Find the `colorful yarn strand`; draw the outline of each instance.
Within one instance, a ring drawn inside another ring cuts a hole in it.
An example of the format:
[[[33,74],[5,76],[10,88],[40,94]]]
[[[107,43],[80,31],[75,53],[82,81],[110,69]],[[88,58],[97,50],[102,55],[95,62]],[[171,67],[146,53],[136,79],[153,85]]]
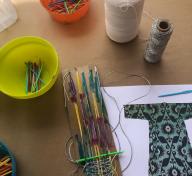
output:
[[[39,63],[33,62],[35,63],[29,62],[27,62],[25,63],[26,67],[26,83],[25,87],[26,91],[26,94],[31,93],[32,93],[36,92],[40,90],[42,86],[42,84],[45,84],[43,80],[41,78],[43,66],[40,60]]]
[[[52,11],[55,11],[59,13],[71,14],[76,12],[79,9],[84,6],[87,2],[87,0],[53,0],[48,4],[48,8]]]

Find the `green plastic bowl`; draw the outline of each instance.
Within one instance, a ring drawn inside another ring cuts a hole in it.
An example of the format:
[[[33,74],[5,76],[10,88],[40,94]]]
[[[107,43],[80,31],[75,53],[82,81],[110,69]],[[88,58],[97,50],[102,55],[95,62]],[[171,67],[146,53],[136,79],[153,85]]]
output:
[[[37,97],[47,92],[54,84],[57,78],[59,70],[59,61],[57,53],[53,46],[47,41],[41,38],[35,37],[21,37],[13,40],[4,45],[0,50],[0,91],[5,94],[12,97],[19,99],[27,99]],[[41,75],[41,79],[45,82],[39,91],[32,93],[26,93],[25,89],[26,85],[26,69],[25,62],[31,61],[32,62],[38,62],[40,58],[43,64],[42,74]]]

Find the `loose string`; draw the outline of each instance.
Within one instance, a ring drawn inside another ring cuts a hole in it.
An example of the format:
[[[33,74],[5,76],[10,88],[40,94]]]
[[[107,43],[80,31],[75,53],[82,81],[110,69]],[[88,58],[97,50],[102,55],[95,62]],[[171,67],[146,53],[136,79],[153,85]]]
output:
[[[118,121],[116,125],[115,124],[115,128],[114,126],[113,128],[111,124],[112,130],[114,132],[116,131],[119,126],[121,130],[126,139],[130,146],[130,159],[125,168],[122,169],[122,174],[128,169],[132,161],[133,155],[133,147],[129,138],[122,126],[121,121],[121,115],[123,108],[124,110],[124,106],[122,107],[120,107],[115,97],[109,94],[104,86],[101,87],[104,93],[114,102],[119,113],[118,117]],[[126,73],[115,70],[116,71],[112,71],[114,72],[125,75],[127,75],[127,78],[136,77],[143,79],[149,87],[148,91],[143,95],[128,102],[125,104],[130,104],[147,96],[150,94],[152,86],[150,81],[144,76],[143,75],[131,74],[126,74]]]

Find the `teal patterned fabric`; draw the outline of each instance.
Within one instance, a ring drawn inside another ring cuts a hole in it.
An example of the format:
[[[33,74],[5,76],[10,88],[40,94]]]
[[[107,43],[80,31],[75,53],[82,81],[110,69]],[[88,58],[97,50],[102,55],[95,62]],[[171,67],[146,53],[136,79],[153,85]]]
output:
[[[149,121],[149,128],[150,132],[149,137],[150,142],[149,143],[149,152],[150,156],[149,163],[149,176],[192,176],[192,147],[191,147],[186,128],[184,121],[192,117],[192,104],[171,104],[164,103],[160,104],[140,105],[127,105],[124,107],[125,113],[125,117],[133,119],[144,119]]]

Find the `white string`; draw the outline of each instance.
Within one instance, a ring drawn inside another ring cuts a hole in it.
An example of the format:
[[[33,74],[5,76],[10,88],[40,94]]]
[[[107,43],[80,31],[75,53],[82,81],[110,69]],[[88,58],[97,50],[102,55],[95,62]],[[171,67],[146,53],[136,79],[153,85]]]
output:
[[[144,0],[105,0],[105,16],[106,32],[110,39],[117,42],[122,43],[128,42],[135,38],[137,36],[143,8]]]
[[[128,169],[132,161],[133,157],[133,148],[130,140],[122,126],[121,121],[121,114],[124,108],[125,107],[120,107],[115,97],[111,95],[106,91],[105,87],[102,87],[103,91],[115,104],[119,113],[118,121],[114,128],[112,128],[112,130],[114,133],[119,126],[121,130],[126,139],[130,146],[130,152],[129,150],[130,155],[130,159],[125,167],[125,168],[122,169],[122,174]],[[149,87],[148,91],[145,94],[126,103],[127,105],[132,103],[145,97],[149,95],[151,91],[151,89],[152,87],[150,82],[145,76],[141,75],[131,74],[127,74],[127,78],[133,77],[137,77],[143,79]],[[117,71],[113,71],[124,75],[126,75],[125,73]]]
[[[157,19],[154,17],[153,16],[151,13],[145,10],[144,9],[143,14],[153,20]]]

